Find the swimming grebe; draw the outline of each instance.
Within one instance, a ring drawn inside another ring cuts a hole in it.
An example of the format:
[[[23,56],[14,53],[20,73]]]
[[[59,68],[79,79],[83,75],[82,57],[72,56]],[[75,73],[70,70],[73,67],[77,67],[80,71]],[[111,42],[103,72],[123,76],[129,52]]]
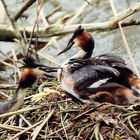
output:
[[[94,47],[94,41],[93,37],[80,26],[75,31],[68,43],[67,47],[58,54],[59,55],[67,51],[71,48],[74,43],[76,43],[78,47],[80,47],[81,50],[76,54],[64,62],[61,66],[64,70],[58,70],[58,79],[61,85],[62,89],[71,94],[82,101],[83,102],[91,102],[91,100],[98,101],[103,102],[101,101],[113,102],[111,103],[122,104],[131,103],[138,99],[139,95],[137,91],[139,91],[140,87],[140,79],[127,67],[125,62],[123,59],[116,55],[112,53],[113,54],[105,54],[90,58],[92,54]],[[127,99],[130,98],[131,96],[131,99]],[[121,100],[124,99],[123,101]]]
[[[44,74],[44,71],[43,71],[38,68],[43,67],[44,67],[49,71],[56,69],[55,67],[49,67],[39,63],[40,62],[35,61],[35,59],[34,58],[30,56],[27,56],[23,58],[23,62],[24,62],[22,69],[21,77],[18,84],[18,87],[13,97],[12,98],[12,99],[2,102],[0,102],[0,114],[2,114],[8,112],[15,111],[20,108],[23,104],[25,95],[26,95],[26,90],[27,88],[32,86],[36,80],[38,75],[43,74]]]

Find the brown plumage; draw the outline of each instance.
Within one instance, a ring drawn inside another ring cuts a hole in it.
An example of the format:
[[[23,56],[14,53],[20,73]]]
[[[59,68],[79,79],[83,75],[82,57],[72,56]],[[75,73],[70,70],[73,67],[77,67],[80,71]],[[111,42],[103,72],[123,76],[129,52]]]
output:
[[[19,82],[19,87],[23,89],[29,87],[36,81],[38,75],[32,68],[26,67],[28,68],[23,68],[23,69],[20,81]]]
[[[90,100],[97,102],[107,102],[115,104],[122,105],[132,104],[138,101],[140,101],[140,97],[138,93],[130,89],[116,83],[107,83],[103,85],[102,85],[94,95],[93,93],[90,97],[89,95]]]
[[[140,80],[136,75],[132,74],[128,76],[127,80],[130,86],[132,86],[136,88],[136,89],[140,89]]]

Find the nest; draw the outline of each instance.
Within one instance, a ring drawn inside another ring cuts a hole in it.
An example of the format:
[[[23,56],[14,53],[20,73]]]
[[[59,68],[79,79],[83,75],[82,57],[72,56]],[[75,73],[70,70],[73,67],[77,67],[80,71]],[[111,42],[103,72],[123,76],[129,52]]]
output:
[[[140,139],[140,105],[139,103],[129,106],[120,106],[107,103],[98,104],[83,104],[75,99],[73,99],[62,91],[57,83],[48,85],[50,89],[57,91],[57,92],[43,97],[40,101],[32,101],[30,97],[32,97],[31,93],[39,92],[35,89],[30,89],[28,92],[28,96],[25,100],[24,106],[19,110],[11,113],[0,115],[1,122],[0,127],[0,139],[14,139],[18,138],[21,140],[25,139],[30,140],[30,139],[34,140],[35,139],[39,140],[50,139],[57,139],[66,140],[64,139],[73,140],[90,140],[94,139],[99,140],[136,140]]]

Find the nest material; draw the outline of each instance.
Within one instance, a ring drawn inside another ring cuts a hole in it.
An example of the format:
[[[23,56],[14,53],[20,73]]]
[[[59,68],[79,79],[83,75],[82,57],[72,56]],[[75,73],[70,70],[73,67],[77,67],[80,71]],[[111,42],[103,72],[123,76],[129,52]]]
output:
[[[31,111],[26,111],[17,115],[10,116],[5,118],[1,118],[1,123],[2,125],[0,131],[0,139],[9,139],[18,133],[29,127],[34,125],[39,122],[42,121],[38,126],[42,126],[41,130],[37,130],[38,134],[36,137],[37,140],[50,139],[55,139],[84,140],[88,140],[93,139],[100,140],[104,139],[105,140],[136,140],[140,139],[140,102],[134,105],[128,106],[119,106],[106,103],[101,104],[97,105],[93,104],[82,104],[78,101],[76,99],[72,99],[69,95],[63,96],[59,94],[55,93],[43,98],[39,102],[34,102],[29,99],[26,100],[23,108],[27,107],[34,107],[42,105],[39,109],[35,109]],[[32,139],[36,131],[35,130],[36,126],[22,134],[18,136],[20,140],[21,139]],[[43,122],[53,109],[53,112],[49,119],[48,119],[44,125],[42,125]],[[60,93],[64,93],[58,88],[56,88],[56,82],[54,87],[53,85],[54,90],[58,90]],[[7,124],[11,128],[2,128],[2,126],[7,126]],[[33,89],[28,92],[33,93]],[[24,120],[22,119],[22,115],[26,119]],[[20,129],[21,126],[24,129]]]

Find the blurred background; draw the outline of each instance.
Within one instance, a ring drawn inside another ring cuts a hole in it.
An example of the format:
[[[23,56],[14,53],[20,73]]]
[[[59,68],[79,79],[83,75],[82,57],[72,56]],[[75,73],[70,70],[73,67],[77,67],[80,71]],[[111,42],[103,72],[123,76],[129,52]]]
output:
[[[41,11],[46,18],[48,25],[56,24],[61,19],[67,16],[69,19],[76,14],[81,7],[87,2],[83,0],[50,0],[48,1],[44,0],[43,6]],[[129,58],[124,48],[124,44],[119,29],[114,30],[106,32],[91,32],[95,40],[95,48],[93,56],[105,53],[113,52],[119,55],[126,60],[129,67],[131,67]],[[95,23],[107,21],[114,16],[110,5],[109,0],[92,0],[92,2],[88,4],[83,10],[80,16],[74,20],[71,24],[81,23]],[[56,44],[54,43],[49,44],[47,48],[40,53],[50,59],[46,59],[40,56],[42,62],[47,63],[51,65],[61,64],[66,59],[71,56],[76,52],[77,52],[78,48],[74,47],[69,51],[63,55],[57,56],[57,53],[65,47],[71,35],[72,34],[67,34],[56,38]],[[140,70],[140,65],[139,61],[140,57],[140,38],[139,40],[140,26],[132,26],[123,28],[128,44],[132,54],[137,66],[138,70]],[[0,60],[5,61],[11,56],[12,58],[12,50],[13,48],[17,56],[22,49],[22,47],[18,43],[12,42],[6,42],[0,41]],[[24,27],[33,26],[35,22],[36,18],[36,5],[35,3],[25,11],[20,19],[18,19],[17,24]],[[12,17],[13,17],[28,0],[16,0],[8,1],[10,0],[5,0],[8,10]],[[0,79],[4,79],[8,82],[11,82],[14,78],[13,73],[15,73],[15,69],[11,67],[5,66],[1,63],[0,74]],[[115,7],[118,12],[128,8],[134,4],[140,1],[138,0],[114,0]],[[0,2],[0,24],[10,24],[8,19],[3,8],[2,4]],[[140,21],[140,13],[136,13],[125,20],[128,21],[134,19]],[[51,38],[43,38],[43,45],[40,47],[44,47],[48,43]],[[38,27],[46,27],[43,22],[39,16]],[[7,62],[10,63],[13,65],[13,62]],[[4,66],[4,69],[1,68]]]

